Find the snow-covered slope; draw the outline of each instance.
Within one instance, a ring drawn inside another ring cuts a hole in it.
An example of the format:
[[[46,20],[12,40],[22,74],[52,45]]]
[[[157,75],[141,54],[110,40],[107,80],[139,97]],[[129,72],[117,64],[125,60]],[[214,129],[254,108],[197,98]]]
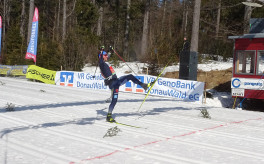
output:
[[[114,68],[116,72],[125,74],[127,72],[132,72],[131,69],[135,72],[140,74],[141,73],[142,73],[143,68],[147,68],[148,66],[149,65],[145,63],[133,62],[127,62],[127,64],[123,62],[121,62],[119,66]],[[233,64],[232,61],[225,62],[215,61],[209,61],[206,63],[202,64],[198,64],[197,68],[200,70],[204,71],[221,70],[225,70],[231,68],[232,68]],[[99,71],[98,69],[96,70],[96,66],[92,66],[89,64],[87,64],[82,70],[83,72],[94,73],[95,71]],[[179,64],[177,65],[173,65],[169,66],[164,70],[163,74],[167,73],[165,72],[170,72],[179,71]]]
[[[0,163],[7,164],[37,164],[41,163],[50,164],[97,163],[126,164],[156,164],[201,163],[216,164],[220,163],[233,164],[260,164],[264,163],[264,118],[263,113],[223,108],[214,106],[217,102],[208,102],[204,104],[185,102],[158,97],[149,97],[141,109],[143,118],[137,111],[145,95],[125,93],[120,93],[118,102],[114,111],[114,116],[118,122],[143,127],[136,128],[113,124],[105,122],[108,105],[105,101],[110,95],[109,91],[81,90],[77,88],[65,87],[31,82],[21,79],[0,77]],[[104,137],[109,129],[116,127],[120,130],[115,137]],[[207,109],[212,119],[201,117],[200,109]],[[5,108],[10,103],[15,105],[15,111],[7,112]]]

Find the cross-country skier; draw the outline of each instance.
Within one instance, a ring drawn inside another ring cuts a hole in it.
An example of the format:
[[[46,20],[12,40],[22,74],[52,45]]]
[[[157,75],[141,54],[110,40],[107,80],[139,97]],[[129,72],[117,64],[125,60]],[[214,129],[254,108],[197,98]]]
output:
[[[108,54],[105,50],[104,52],[104,46],[101,46],[100,48],[101,50],[99,54],[98,53],[99,63],[99,67],[101,71],[102,76],[105,78],[104,81],[105,85],[109,87],[111,89],[112,95],[112,100],[109,106],[108,112],[107,116],[106,121],[111,122],[116,122],[112,117],[112,113],[115,106],[117,102],[118,97],[119,87],[124,84],[128,81],[130,80],[134,83],[139,85],[145,90],[146,90],[150,87],[151,83],[147,84],[140,81],[134,76],[131,74],[119,77],[118,79],[117,76],[113,68],[107,61],[111,54],[110,52],[112,49],[111,45],[110,48],[110,50]]]

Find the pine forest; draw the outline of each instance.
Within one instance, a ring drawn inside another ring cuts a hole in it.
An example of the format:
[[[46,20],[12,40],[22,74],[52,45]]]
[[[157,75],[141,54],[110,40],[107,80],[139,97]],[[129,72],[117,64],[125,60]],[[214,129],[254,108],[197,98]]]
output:
[[[222,56],[224,60],[233,56],[233,41],[228,39],[228,36],[242,35],[248,32],[248,15],[252,18],[263,18],[264,7],[248,7],[241,2],[251,2],[262,3],[257,0],[0,0],[0,15],[2,18],[1,64],[8,65],[27,65],[34,64],[32,60],[26,60],[25,56],[29,39],[34,8],[37,7],[39,12],[38,40],[37,53],[37,64],[38,66],[57,71],[62,69],[72,71],[78,71],[82,69],[85,64],[89,63],[93,65],[97,65],[98,48],[103,45],[107,48],[112,45],[118,53],[127,61],[137,61],[155,64],[158,67],[162,67],[168,60],[173,55],[173,64],[179,63],[179,54],[182,50],[185,39],[191,43],[191,48],[201,54],[210,54]],[[118,60],[118,56],[112,55],[112,60]],[[197,36],[196,42],[192,40],[195,35]]]

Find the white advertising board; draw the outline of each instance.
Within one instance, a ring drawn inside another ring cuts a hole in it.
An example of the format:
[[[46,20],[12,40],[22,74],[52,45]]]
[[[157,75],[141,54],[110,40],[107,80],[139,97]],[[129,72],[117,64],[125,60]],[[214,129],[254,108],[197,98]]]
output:
[[[170,97],[178,100],[191,101],[195,101],[202,102],[204,87],[204,83],[195,81],[175,79],[165,78],[159,78],[152,89],[149,95],[153,95],[165,97]],[[104,78],[99,74],[95,74],[95,78],[93,78],[93,74],[89,73],[79,72],[61,71],[57,72],[55,81],[57,85],[67,86],[80,88],[85,89],[108,90],[109,88],[104,85]],[[140,93],[146,94],[147,92],[140,86],[130,81],[123,85],[119,87],[119,91],[127,92]],[[149,83],[155,80],[156,76],[140,75],[136,76],[139,80],[145,83]],[[121,73],[118,77],[123,76]]]
[[[232,78],[231,85],[232,90],[233,88],[240,89],[245,89],[260,90],[264,90],[264,79],[257,79],[241,78]]]

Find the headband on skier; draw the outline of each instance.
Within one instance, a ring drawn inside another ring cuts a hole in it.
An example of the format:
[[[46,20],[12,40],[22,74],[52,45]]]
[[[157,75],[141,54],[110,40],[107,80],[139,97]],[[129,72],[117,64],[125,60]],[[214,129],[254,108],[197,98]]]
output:
[[[107,56],[108,58],[108,54],[104,51],[101,51],[98,56],[99,59],[101,55]]]

